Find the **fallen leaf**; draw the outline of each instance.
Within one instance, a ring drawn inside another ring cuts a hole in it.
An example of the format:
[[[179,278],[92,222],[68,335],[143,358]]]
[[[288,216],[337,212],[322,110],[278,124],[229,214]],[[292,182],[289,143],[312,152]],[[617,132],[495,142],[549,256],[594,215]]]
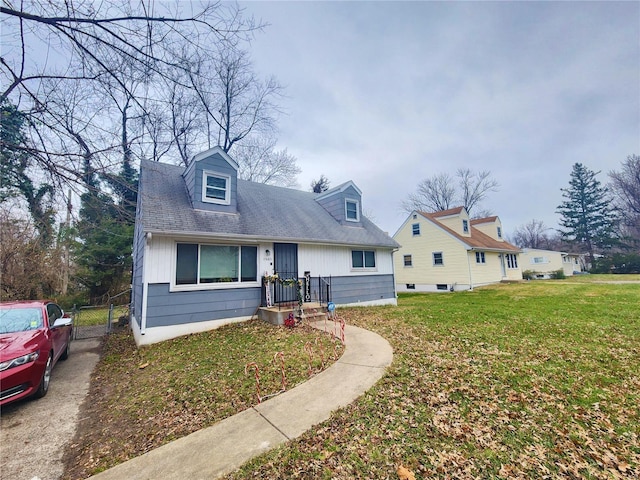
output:
[[[147,362],[145,363],[140,365],[139,368],[139,369],[143,369],[147,367],[149,364],[149,362]]]
[[[397,473],[400,480],[415,480],[415,475],[409,470],[405,467],[401,465],[397,468]]]

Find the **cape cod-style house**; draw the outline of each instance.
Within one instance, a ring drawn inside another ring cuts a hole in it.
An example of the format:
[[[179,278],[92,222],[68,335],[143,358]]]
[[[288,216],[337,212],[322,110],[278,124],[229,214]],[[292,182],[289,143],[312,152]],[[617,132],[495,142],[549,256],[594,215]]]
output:
[[[393,237],[402,246],[394,257],[397,291],[448,291],[465,290],[506,280],[522,280],[522,272],[519,259],[521,250],[504,239],[500,219],[496,216],[479,219],[471,219],[464,206],[431,213],[416,211],[411,213]]]
[[[392,255],[399,245],[362,214],[362,193],[351,180],[320,194],[250,182],[238,179],[238,164],[218,146],[195,156],[187,168],[150,161],[141,161],[133,254],[132,327],[137,345],[148,344],[182,335],[212,329],[227,323],[247,320],[257,315],[259,308],[281,301],[292,301],[283,290],[273,287],[296,283],[300,286],[304,302],[331,302],[336,306],[397,304]]]

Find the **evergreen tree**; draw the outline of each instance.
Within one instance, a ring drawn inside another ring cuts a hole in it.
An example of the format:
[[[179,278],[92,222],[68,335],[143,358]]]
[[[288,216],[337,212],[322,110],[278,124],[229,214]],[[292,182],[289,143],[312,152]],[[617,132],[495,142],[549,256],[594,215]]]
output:
[[[558,207],[557,213],[561,215],[560,225],[565,229],[559,231],[564,239],[580,246],[589,256],[591,266],[595,265],[595,255],[596,249],[600,250],[611,247],[615,241],[613,233],[615,225],[615,220],[606,189],[602,187],[600,183],[596,178],[597,174],[580,163],[575,163],[573,167],[568,188],[561,189],[564,200]]]
[[[122,215],[121,208],[107,194],[90,191],[81,196],[82,206],[80,212],[80,220],[76,225],[79,241],[75,250],[79,281],[88,291],[91,303],[96,304],[104,303],[107,298],[123,291],[130,283],[129,277],[132,261],[131,257],[133,237],[133,222],[130,217]]]
[[[322,174],[318,180],[312,180],[311,184],[311,188],[312,192],[317,193],[322,193],[328,190],[330,186],[330,182],[327,177],[326,177]]]

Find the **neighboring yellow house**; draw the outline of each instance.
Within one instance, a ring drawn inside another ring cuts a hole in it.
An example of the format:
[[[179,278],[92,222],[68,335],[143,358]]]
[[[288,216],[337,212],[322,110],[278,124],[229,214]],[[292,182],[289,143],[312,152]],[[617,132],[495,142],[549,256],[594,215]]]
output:
[[[394,255],[394,266],[398,292],[415,291],[421,292],[465,290],[506,280],[522,280],[522,274],[519,259],[520,249],[504,240],[501,222],[497,216],[471,220],[464,206],[433,213],[413,211],[392,238],[402,246]]]
[[[523,247],[521,257],[521,266],[523,271],[530,271],[534,273],[534,278],[543,279],[547,279],[552,277],[553,272],[560,270],[564,271],[565,276],[569,276],[582,272],[582,268],[579,254],[574,254],[549,250],[525,248]]]

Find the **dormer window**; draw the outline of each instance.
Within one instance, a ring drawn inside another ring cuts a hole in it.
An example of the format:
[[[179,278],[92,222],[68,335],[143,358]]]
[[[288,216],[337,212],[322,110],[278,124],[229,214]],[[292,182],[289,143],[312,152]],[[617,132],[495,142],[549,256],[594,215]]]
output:
[[[463,226],[463,232],[465,233],[469,233],[469,224],[468,220],[464,219],[462,220]]]
[[[355,200],[350,200],[346,199],[345,202],[345,216],[347,221],[359,222],[359,202]]]
[[[502,232],[501,227],[498,226],[497,229],[497,236],[500,240],[502,237]]]
[[[204,171],[203,174],[203,180],[202,201],[204,202],[228,205],[230,204],[230,177],[216,173]]]

